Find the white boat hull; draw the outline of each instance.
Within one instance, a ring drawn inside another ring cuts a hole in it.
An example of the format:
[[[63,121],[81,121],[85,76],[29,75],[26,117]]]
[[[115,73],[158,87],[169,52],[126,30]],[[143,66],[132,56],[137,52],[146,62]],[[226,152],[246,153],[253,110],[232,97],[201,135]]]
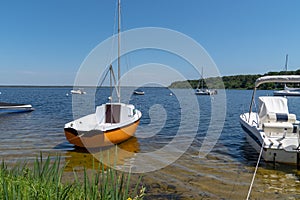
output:
[[[281,90],[282,91],[275,91],[274,94],[273,92],[274,96],[300,96],[300,91]]]
[[[134,94],[137,95],[144,95],[145,94],[142,90],[141,92],[139,91],[134,91]]]
[[[86,94],[86,92],[82,90],[78,89],[79,90],[71,90],[71,94]]]
[[[268,137],[261,129],[257,128],[256,121],[256,113],[252,113],[249,122],[247,120],[250,113],[245,113],[240,116],[240,123],[245,133],[248,142],[259,154],[263,144],[262,158],[267,162],[275,162],[289,164],[293,164],[300,165],[300,156],[299,145],[298,139],[296,135],[288,137],[277,142],[277,138]]]
[[[30,112],[34,110],[34,108],[29,104],[18,104],[8,103],[0,102],[0,112],[1,114],[12,113],[13,113]]]
[[[196,89],[196,90],[195,94],[198,95],[216,95],[217,94],[217,90],[213,89]]]
[[[274,96],[300,96],[300,88],[290,88],[285,85],[284,90],[276,91],[273,92]]]

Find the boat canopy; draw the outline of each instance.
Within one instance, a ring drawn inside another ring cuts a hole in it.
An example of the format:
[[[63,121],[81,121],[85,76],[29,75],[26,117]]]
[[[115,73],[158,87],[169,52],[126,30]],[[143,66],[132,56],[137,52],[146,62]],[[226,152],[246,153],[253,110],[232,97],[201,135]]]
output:
[[[259,117],[261,118],[270,113],[276,113],[285,114],[289,114],[288,106],[287,103],[287,99],[283,97],[265,96],[261,97],[259,97]]]
[[[264,83],[269,83],[273,82],[282,83],[299,83],[300,81],[300,75],[280,75],[276,76],[266,76],[258,78],[255,83],[255,88],[256,88],[260,85]]]

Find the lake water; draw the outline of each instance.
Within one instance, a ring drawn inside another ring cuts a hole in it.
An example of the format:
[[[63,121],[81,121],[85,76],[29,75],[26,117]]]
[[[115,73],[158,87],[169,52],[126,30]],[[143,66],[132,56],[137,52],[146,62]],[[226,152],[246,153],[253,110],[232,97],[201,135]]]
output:
[[[142,111],[143,115],[135,137],[117,147],[125,151],[119,153],[116,165],[118,169],[123,169],[127,166],[135,167],[134,169],[144,169],[150,171],[142,174],[142,183],[147,187],[148,199],[246,199],[258,155],[248,144],[239,123],[239,114],[248,111],[252,91],[236,90],[226,90],[226,106],[227,110],[224,126],[216,144],[211,140],[212,150],[206,157],[199,157],[199,151],[205,139],[211,118],[211,107],[220,95],[212,96],[197,96],[180,89],[171,91],[165,88],[143,88],[145,95],[141,96],[128,96],[129,101]],[[97,91],[95,101],[91,103],[88,99],[94,96],[95,92],[90,89],[86,89],[87,94],[76,96],[77,108],[72,108],[72,95],[65,95],[70,93],[71,88],[25,87],[0,87],[0,101],[19,103],[31,103],[36,111],[25,113],[0,115],[0,157],[8,163],[12,163],[25,160],[29,161],[34,159],[42,152],[46,155],[60,154],[67,165],[65,171],[72,176],[72,169],[79,171],[83,169],[92,167],[93,157],[89,152],[75,148],[66,141],[63,130],[64,124],[72,120],[74,112],[76,116],[88,114],[92,110],[86,109],[85,104],[98,104],[106,102],[109,95],[109,89],[105,88]],[[300,171],[293,166],[265,163],[261,159],[251,195],[251,199],[300,199]],[[139,161],[139,155],[150,153],[163,148],[169,144],[174,145],[166,153],[173,149],[178,159],[173,160],[162,154],[149,154],[146,160]],[[300,98],[293,97],[289,98],[290,111],[300,117]],[[272,91],[258,91],[256,95],[272,95]],[[116,147],[103,149],[103,152],[109,152],[112,156]],[[194,97],[199,105],[198,107],[189,103]],[[182,133],[177,141],[173,144],[174,138],[178,133]],[[176,154],[176,148],[184,150],[183,154]],[[197,120],[198,108],[200,113],[199,121]],[[184,145],[191,143],[185,151]],[[180,99],[176,94],[183,94]]]

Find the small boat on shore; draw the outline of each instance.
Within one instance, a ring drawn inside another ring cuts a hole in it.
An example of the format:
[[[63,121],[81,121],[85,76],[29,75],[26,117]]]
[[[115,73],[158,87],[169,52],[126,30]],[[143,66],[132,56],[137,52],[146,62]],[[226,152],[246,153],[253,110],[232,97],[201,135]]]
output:
[[[35,109],[31,106],[33,105],[27,104],[20,104],[12,103],[0,102],[0,114],[11,113],[29,112],[30,112],[34,110]]]
[[[94,113],[75,120],[66,124],[64,128],[66,139],[72,144],[79,147],[89,148],[93,148],[109,146],[114,144],[118,144],[127,140],[133,136],[136,130],[140,120],[142,114],[139,110],[135,109],[133,105],[129,104],[119,103],[106,103],[96,108],[96,112]]]
[[[118,78],[116,81],[115,78],[114,71],[111,63],[106,74],[104,80],[109,73],[110,77],[111,88],[115,87],[117,95],[118,101],[116,102],[113,101],[113,90],[111,90],[110,99],[109,97],[110,102],[96,107],[95,113],[90,114],[65,124],[64,130],[66,138],[70,143],[75,145],[75,146],[87,148],[96,148],[108,146],[121,143],[127,140],[132,137],[135,133],[139,123],[142,115],[141,111],[137,110],[134,105],[130,104],[121,103],[121,89],[120,82],[121,78],[120,69],[120,58],[121,60],[120,51],[120,8],[121,10],[120,0],[118,2],[118,64]],[[112,85],[113,82],[116,85]]]
[[[296,164],[299,168],[300,164],[300,131],[299,127],[300,123],[296,118],[296,114],[289,113],[289,110],[287,102],[287,98],[274,96],[262,96],[258,98],[259,107],[257,112],[253,112],[252,108],[255,103],[255,93],[258,86],[264,83],[300,83],[300,76],[296,75],[283,75],[281,76],[267,76],[259,78],[256,80],[251,102],[249,112],[240,115],[240,122],[241,126],[245,132],[249,144],[258,152],[262,152],[262,158],[268,162],[276,162],[290,164]]]

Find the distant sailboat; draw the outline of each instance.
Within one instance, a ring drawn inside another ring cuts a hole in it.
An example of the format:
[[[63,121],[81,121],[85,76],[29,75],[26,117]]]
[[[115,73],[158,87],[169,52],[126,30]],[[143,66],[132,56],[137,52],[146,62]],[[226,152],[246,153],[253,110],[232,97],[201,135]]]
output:
[[[70,122],[65,125],[64,129],[67,140],[71,143],[79,147],[92,148],[107,146],[120,143],[126,141],[134,135],[141,118],[142,114],[139,110],[136,109],[134,105],[121,103],[120,89],[120,17],[121,5],[119,0],[118,3],[118,71],[117,90],[118,102],[112,102],[112,98],[110,98],[110,103],[102,104],[101,106],[97,106],[95,113],[88,115]],[[111,80],[113,77],[116,86],[116,83],[112,65],[110,65],[109,69]]]
[[[276,91],[273,92],[274,96],[300,96],[300,88],[291,88],[286,86],[288,85],[284,84],[284,90]],[[285,67],[285,71],[287,71],[288,59],[288,53],[286,56]]]
[[[213,95],[217,94],[217,90],[216,89],[212,89],[204,88],[204,82],[203,71],[203,67],[202,69],[202,73],[200,81],[199,79],[198,85],[195,92],[196,95]],[[200,85],[201,83],[201,87],[200,89]]]

